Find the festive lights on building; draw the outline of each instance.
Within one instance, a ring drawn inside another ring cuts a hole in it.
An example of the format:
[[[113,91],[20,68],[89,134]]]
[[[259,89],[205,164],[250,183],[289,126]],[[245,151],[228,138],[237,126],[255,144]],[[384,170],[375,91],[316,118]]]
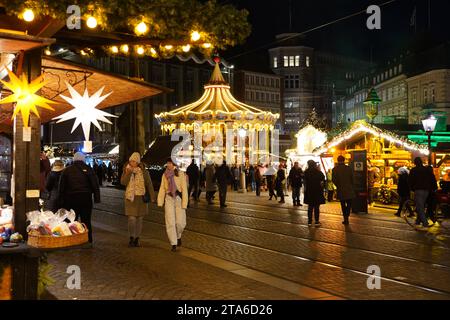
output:
[[[54,104],[55,102],[40,96],[36,92],[46,85],[42,75],[38,77],[29,83],[25,74],[22,74],[19,79],[14,73],[7,69],[10,82],[0,81],[5,87],[12,91],[12,94],[1,100],[0,99],[0,104],[15,103],[14,111],[12,117],[13,120],[19,112],[21,113],[24,125],[27,128],[29,124],[29,117],[31,113],[35,114],[39,119],[40,116],[37,107],[38,107],[54,111],[50,104]]]
[[[145,52],[144,48],[140,46],[138,47],[137,47],[136,51],[138,55],[143,55]]]
[[[182,46],[182,51],[187,53],[188,52],[189,52],[191,48],[189,44]]]
[[[45,49],[44,53],[46,54],[44,55],[50,56],[51,54],[51,50],[47,48],[48,49]]]
[[[93,29],[97,27],[98,23],[96,18],[92,16],[89,16],[86,21],[86,25],[89,26],[87,27]]]
[[[200,41],[201,35],[198,31],[193,31],[191,34],[191,40],[194,42],[198,41],[199,39]]]
[[[113,54],[117,54],[119,51],[118,47],[116,46],[112,46],[110,49]]]
[[[201,46],[204,46],[202,47],[208,49],[212,47],[212,44],[210,43],[205,43]]]
[[[321,147],[316,149],[315,153],[318,154],[326,153],[327,152],[344,142],[350,139],[356,135],[360,133],[368,133],[385,140],[398,145],[402,146],[405,150],[415,151],[419,152],[424,155],[429,155],[429,150],[425,147],[408,140],[408,139],[400,137],[392,133],[384,131],[374,126],[369,124],[362,120],[358,120],[360,121],[355,121],[351,128],[343,132]]]
[[[125,44],[126,45],[122,45],[121,47],[121,51],[126,54],[129,52],[129,46]]]
[[[172,50],[173,49],[173,45],[167,44],[169,45],[165,45],[164,48],[167,50]]]
[[[23,19],[24,20],[28,22],[32,22],[34,20],[35,16],[33,10],[29,9],[25,9],[22,15]]]
[[[140,22],[140,23],[136,25],[135,29],[135,33],[140,36],[143,35],[144,35],[148,32],[148,28],[147,24],[143,21]]]

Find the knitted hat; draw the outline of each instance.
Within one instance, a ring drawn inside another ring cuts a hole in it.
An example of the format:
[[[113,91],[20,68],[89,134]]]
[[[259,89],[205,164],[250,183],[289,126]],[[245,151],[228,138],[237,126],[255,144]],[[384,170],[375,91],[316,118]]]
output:
[[[85,155],[81,152],[76,152],[74,155],[73,160],[74,162],[79,161],[85,162]]]
[[[130,156],[129,161],[134,161],[139,164],[141,162],[141,158],[140,153],[136,152],[135,152]]]

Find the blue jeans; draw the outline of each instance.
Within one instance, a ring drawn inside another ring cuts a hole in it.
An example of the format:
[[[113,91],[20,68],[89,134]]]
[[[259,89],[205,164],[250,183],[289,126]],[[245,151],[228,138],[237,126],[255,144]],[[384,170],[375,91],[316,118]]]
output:
[[[415,202],[417,214],[417,218],[416,223],[418,223],[422,222],[423,226],[426,227],[428,226],[428,222],[426,217],[425,214],[425,204],[427,200],[429,192],[428,190],[415,190]]]

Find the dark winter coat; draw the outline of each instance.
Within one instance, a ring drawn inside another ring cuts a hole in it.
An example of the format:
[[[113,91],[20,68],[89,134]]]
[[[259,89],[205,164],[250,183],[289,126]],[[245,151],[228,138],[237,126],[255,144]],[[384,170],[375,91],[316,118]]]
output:
[[[432,172],[428,167],[422,166],[417,166],[412,168],[410,172],[409,179],[409,186],[412,191],[421,190],[426,190],[431,191],[435,189],[436,181]]]
[[[197,183],[198,180],[200,175],[199,169],[198,167],[195,163],[191,163],[187,168],[186,173],[189,178],[189,183]]]
[[[45,187],[50,196],[48,200],[45,201],[45,207],[46,209],[54,212],[58,211],[61,207],[60,208],[59,197],[59,184],[62,171],[58,172],[53,171],[48,175]]]
[[[217,183],[221,186],[225,186],[233,182],[233,177],[231,174],[230,170],[227,165],[223,164],[221,166],[216,169],[215,176]]]
[[[400,197],[408,197],[409,199],[410,193],[409,181],[409,177],[408,173],[401,173],[400,175],[399,173],[398,179],[397,192]]]
[[[304,198],[304,203],[311,205],[325,204],[324,189],[325,176],[321,171],[317,169],[307,169],[304,174],[305,189]]]
[[[61,175],[59,187],[59,198],[64,202],[74,196],[85,195],[81,197],[87,201],[92,202],[92,193],[94,196],[94,202],[99,203],[100,201],[100,191],[98,179],[95,174],[92,168],[81,161],[75,161],[73,164],[65,168]]]
[[[303,177],[303,170],[300,168],[298,168],[292,167],[289,173],[289,175],[288,177],[291,187],[295,188],[299,188],[302,187]]]
[[[286,178],[285,171],[284,169],[278,169],[276,176],[275,185],[276,190],[279,191],[283,189],[283,182]]]
[[[354,188],[354,181],[352,169],[346,165],[338,163],[332,170],[332,180],[337,189],[337,198],[340,200],[350,200],[355,198],[356,194]]]

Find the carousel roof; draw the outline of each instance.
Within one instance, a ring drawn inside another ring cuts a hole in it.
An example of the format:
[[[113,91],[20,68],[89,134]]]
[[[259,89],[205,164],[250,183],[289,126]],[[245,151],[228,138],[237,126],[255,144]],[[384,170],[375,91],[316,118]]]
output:
[[[245,123],[257,123],[274,125],[280,115],[264,111],[236,100],[230,91],[230,86],[225,80],[216,61],[216,64],[210,80],[204,87],[205,91],[200,99],[190,104],[168,112],[164,112],[154,116],[160,121],[161,125],[182,123],[187,124],[197,122],[202,122],[217,123],[230,121],[245,126]]]
[[[356,120],[351,126],[351,127],[333,138],[321,147],[315,149],[314,152],[316,154],[321,154],[326,152],[330,149],[337,146],[346,141],[353,141],[353,140],[363,136],[368,133],[382,138],[390,142],[398,145],[402,147],[407,150],[416,151],[421,153],[425,155],[429,155],[429,151],[427,147],[416,143],[404,137],[401,137],[392,132],[385,130],[383,130],[363,120]]]

